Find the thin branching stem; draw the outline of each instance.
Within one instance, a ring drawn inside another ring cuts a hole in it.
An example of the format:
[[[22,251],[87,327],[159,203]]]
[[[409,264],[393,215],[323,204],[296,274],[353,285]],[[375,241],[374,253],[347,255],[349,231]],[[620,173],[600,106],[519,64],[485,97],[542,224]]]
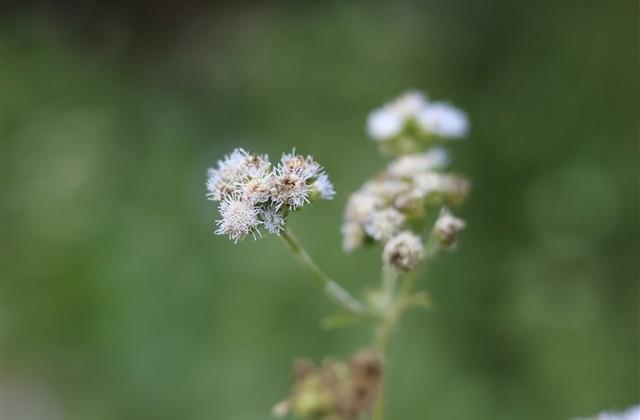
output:
[[[349,312],[361,315],[367,315],[367,311],[363,304],[353,297],[349,292],[323,272],[308,254],[289,229],[285,229],[280,235],[301,264],[307,268],[312,274],[315,282],[331,300],[343,309]]]

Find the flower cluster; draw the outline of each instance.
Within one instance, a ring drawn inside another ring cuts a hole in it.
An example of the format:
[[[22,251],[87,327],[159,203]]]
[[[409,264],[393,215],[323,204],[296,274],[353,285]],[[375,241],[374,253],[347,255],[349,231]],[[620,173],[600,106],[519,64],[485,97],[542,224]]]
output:
[[[430,102],[421,92],[411,91],[403,94],[394,100],[371,112],[368,117],[366,126],[368,135],[380,144],[382,150],[389,153],[396,154],[408,153],[423,150],[437,140],[463,138],[467,134],[469,127],[468,119],[465,113],[448,103],[439,101]]]
[[[317,367],[313,362],[306,359],[300,359],[294,362],[294,382],[292,391],[289,397],[275,406],[273,410],[274,416],[283,417],[290,413],[302,418],[307,418],[321,420],[354,420],[359,419],[372,408],[377,396],[382,372],[382,363],[377,353],[370,350],[361,350],[354,355],[348,363],[332,359],[325,359],[321,366]]]
[[[322,199],[332,199],[335,194],[333,187],[322,167],[310,156],[305,157],[294,152],[283,155],[277,166],[272,165],[267,155],[251,154],[239,147],[218,163],[217,167],[208,169],[207,198],[219,202],[220,219],[216,221],[217,227],[216,234],[227,235],[235,242],[250,234],[255,238],[261,234],[260,229],[278,235],[284,227],[288,213],[301,207],[313,200]]]
[[[429,210],[441,206],[452,207],[464,202],[470,189],[469,182],[462,176],[443,172],[449,163],[448,153],[441,146],[434,146],[426,151],[415,152],[425,146],[433,136],[445,138],[459,138],[466,134],[468,127],[466,114],[444,103],[431,103],[419,92],[409,92],[370,114],[367,127],[370,136],[384,144],[392,144],[394,152],[400,155],[388,165],[386,169],[367,182],[349,198],[345,213],[345,221],[342,227],[343,247],[346,251],[351,251],[365,244],[378,241],[384,243],[383,258],[384,263],[402,271],[408,271],[414,268],[425,255],[425,248],[419,236],[413,233],[425,218]],[[453,216],[448,210],[442,210],[432,232],[441,249],[454,249],[458,234],[464,227],[464,221]]]
[[[437,147],[425,153],[402,156],[390,163],[386,170],[367,182],[349,198],[345,213],[345,221],[342,227],[344,250],[351,251],[369,242],[378,241],[386,243],[384,255],[385,262],[394,261],[393,265],[404,270],[409,270],[416,264],[422,254],[422,246],[419,238],[407,231],[418,221],[424,218],[427,209],[442,205],[454,206],[464,201],[469,191],[469,182],[462,176],[440,172],[448,162],[447,152]]]

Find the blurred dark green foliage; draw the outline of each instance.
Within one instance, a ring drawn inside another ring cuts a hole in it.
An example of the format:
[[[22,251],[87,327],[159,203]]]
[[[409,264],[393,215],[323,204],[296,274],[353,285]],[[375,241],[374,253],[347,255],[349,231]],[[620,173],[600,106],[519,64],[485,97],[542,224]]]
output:
[[[64,8],[29,3],[7,6],[0,29],[2,180],[2,328],[4,405],[9,418],[52,419],[267,419],[271,405],[288,393],[290,361],[295,356],[344,356],[369,342],[370,332],[355,328],[322,333],[318,320],[332,310],[275,237],[234,244],[212,234],[216,207],[204,197],[205,169],[237,145],[274,156],[295,146],[324,163],[339,193],[335,201],[315,205],[291,218],[292,226],[318,262],[354,292],[378,280],[379,249],[344,256],[339,247],[341,213],[349,193],[385,164],[362,129],[368,111],[408,88],[421,88],[434,98],[450,100],[470,113],[473,133],[467,142],[453,144],[454,169],[473,178],[473,195],[461,214],[469,222],[460,251],[433,264],[422,282],[432,294],[434,309],[409,315],[393,342],[389,409],[392,419],[562,419],[630,405],[639,401],[638,256],[638,6],[636,2],[536,2],[438,0],[426,2],[359,2],[202,4],[191,2],[166,8],[145,1],[136,9],[106,2],[89,13],[72,1]]]

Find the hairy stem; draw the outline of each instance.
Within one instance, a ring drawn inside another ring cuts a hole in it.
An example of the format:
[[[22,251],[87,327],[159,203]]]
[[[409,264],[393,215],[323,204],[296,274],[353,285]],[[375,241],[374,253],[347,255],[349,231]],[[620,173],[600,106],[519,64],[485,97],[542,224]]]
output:
[[[367,311],[364,306],[345,289],[336,282],[327,276],[317,265],[297,240],[288,228],[282,232],[280,236],[294,254],[300,263],[304,266],[311,272],[316,283],[331,300],[346,311],[358,314],[365,315]]]

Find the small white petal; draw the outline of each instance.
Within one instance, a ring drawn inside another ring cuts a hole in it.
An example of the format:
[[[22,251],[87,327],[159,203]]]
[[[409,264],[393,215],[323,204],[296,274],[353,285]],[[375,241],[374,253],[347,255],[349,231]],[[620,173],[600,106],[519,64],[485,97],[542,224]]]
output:
[[[421,127],[426,131],[441,137],[452,138],[461,138],[467,135],[469,127],[468,117],[464,112],[453,106],[445,102],[437,102],[429,105],[418,114],[417,119]]]
[[[449,162],[448,152],[443,148],[439,147],[434,147],[426,153],[402,156],[389,164],[387,171],[392,177],[411,177],[427,171],[444,168]]]
[[[321,173],[312,184],[312,188],[320,194],[320,198],[327,200],[332,200],[336,194],[333,186],[331,182],[329,181],[328,177],[325,173]]]
[[[415,90],[406,92],[401,95],[388,105],[388,106],[392,108],[394,112],[402,118],[405,119],[416,117],[418,113],[424,109],[428,104],[427,100],[421,92]]]
[[[386,141],[400,133],[404,125],[404,118],[390,108],[384,107],[379,109],[372,111],[367,118],[367,134],[373,139],[377,141]]]

